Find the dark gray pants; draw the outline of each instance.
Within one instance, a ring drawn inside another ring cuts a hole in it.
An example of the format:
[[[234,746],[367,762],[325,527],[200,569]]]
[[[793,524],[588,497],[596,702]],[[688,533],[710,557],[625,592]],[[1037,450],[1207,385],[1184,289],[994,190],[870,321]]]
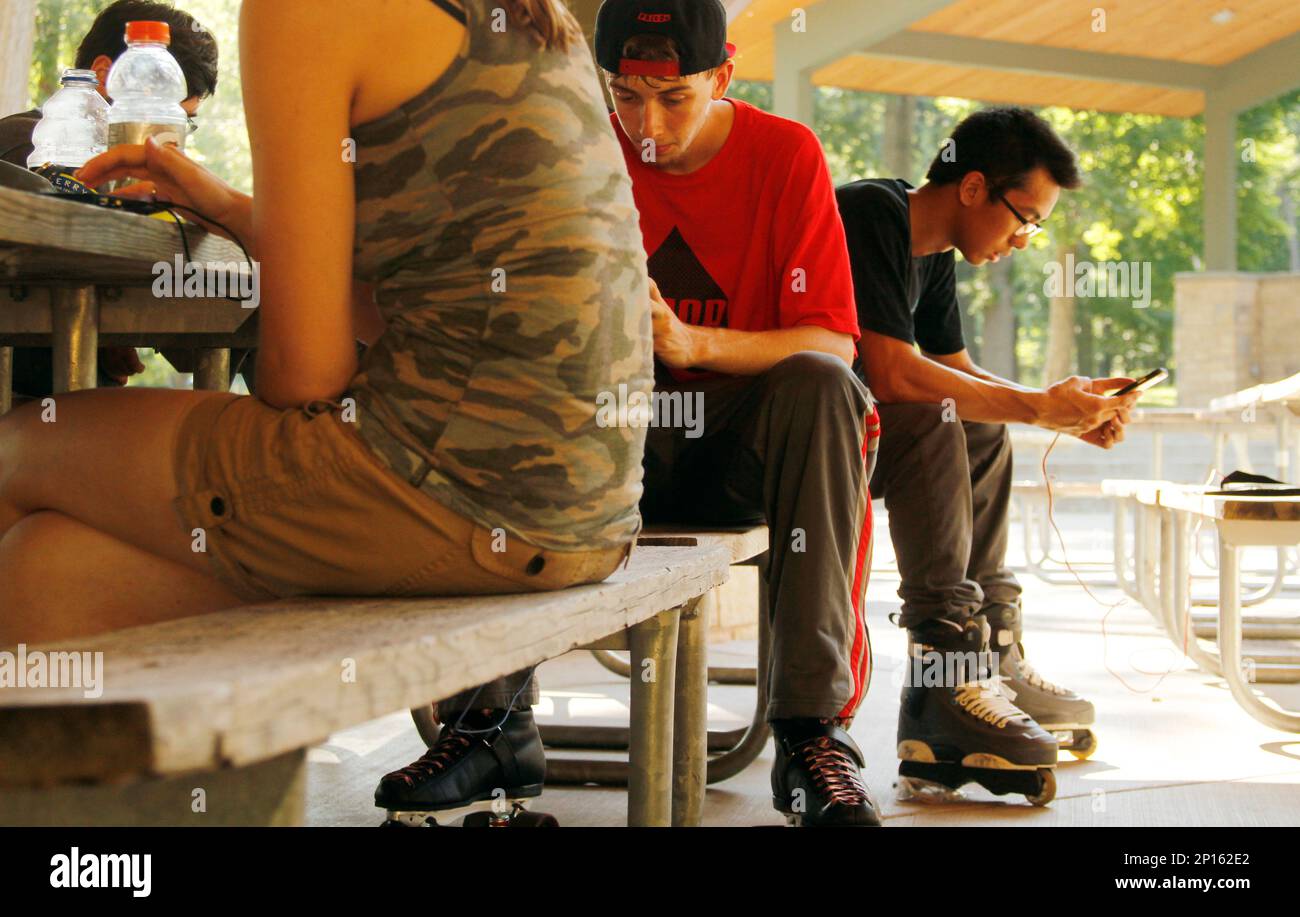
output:
[[[930,619],[944,617],[957,620],[992,606],[1016,606],[1022,589],[1005,563],[1012,478],[1012,450],[1006,425],[959,421],[953,409],[937,404],[879,404],[882,435],[876,467],[870,483],[873,496],[884,497],[901,580],[898,594],[903,602],[899,625],[910,628]]]
[[[648,431],[642,513],[646,523],[719,524],[762,524],[770,526],[770,548],[760,573],[769,585],[772,648],[768,687],[768,718],[851,718],[866,693],[872,659],[865,623],[865,594],[870,564],[872,527],[867,489],[878,431],[868,391],[841,360],[821,353],[800,353],[756,377],[728,377],[659,387],[660,393],[702,396],[698,430],[659,427]],[[538,701],[536,682],[528,670],[441,702],[442,714],[471,707],[522,708]]]

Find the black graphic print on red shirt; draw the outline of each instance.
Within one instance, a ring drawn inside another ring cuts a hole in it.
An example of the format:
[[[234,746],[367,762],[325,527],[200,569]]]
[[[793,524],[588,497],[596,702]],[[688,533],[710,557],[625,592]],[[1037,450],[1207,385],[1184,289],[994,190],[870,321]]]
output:
[[[661,245],[647,261],[648,273],[658,286],[663,299],[683,323],[708,327],[728,327],[728,297],[696,256],[681,234],[675,226]]]

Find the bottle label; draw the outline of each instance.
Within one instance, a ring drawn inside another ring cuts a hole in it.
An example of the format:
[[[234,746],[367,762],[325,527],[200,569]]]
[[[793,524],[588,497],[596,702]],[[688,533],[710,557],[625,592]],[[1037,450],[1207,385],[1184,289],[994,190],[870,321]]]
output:
[[[116,122],[109,125],[109,147],[125,144],[143,144],[148,136],[152,136],[159,145],[170,144],[183,151],[185,144],[185,132],[175,125],[138,122]]]

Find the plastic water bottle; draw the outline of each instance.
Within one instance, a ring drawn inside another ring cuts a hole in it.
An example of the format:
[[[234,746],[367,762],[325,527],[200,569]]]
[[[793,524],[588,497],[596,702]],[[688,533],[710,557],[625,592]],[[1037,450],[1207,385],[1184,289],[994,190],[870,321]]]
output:
[[[170,26],[165,22],[137,21],[127,23],[125,36],[128,49],[118,57],[109,74],[105,89],[113,101],[108,117],[109,130],[108,143],[110,147],[122,144],[141,144],[151,135],[160,145],[170,143],[183,151],[187,134],[187,116],[181,104],[187,97],[187,85],[182,69],[167,49],[170,43]]]
[[[95,71],[67,69],[61,79],[61,88],[54,93],[42,108],[42,118],[33,132],[34,151],[27,159],[28,168],[50,180],[58,190],[68,193],[85,193],[87,189],[71,177],[73,172],[108,148],[108,125],[109,105],[97,91],[98,79]]]

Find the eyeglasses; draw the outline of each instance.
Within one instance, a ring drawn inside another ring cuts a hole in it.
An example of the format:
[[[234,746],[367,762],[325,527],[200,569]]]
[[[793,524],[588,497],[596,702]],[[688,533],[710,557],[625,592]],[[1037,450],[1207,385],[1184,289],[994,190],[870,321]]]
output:
[[[187,134],[192,135],[199,129],[199,123],[194,116],[187,115],[186,119],[187,127]]]
[[[996,192],[997,197],[1010,211],[1017,218],[1021,224],[1020,228],[1013,235],[1031,238],[1043,231],[1043,227],[1039,224],[1029,220],[1022,215],[1005,197],[1001,192]]]

